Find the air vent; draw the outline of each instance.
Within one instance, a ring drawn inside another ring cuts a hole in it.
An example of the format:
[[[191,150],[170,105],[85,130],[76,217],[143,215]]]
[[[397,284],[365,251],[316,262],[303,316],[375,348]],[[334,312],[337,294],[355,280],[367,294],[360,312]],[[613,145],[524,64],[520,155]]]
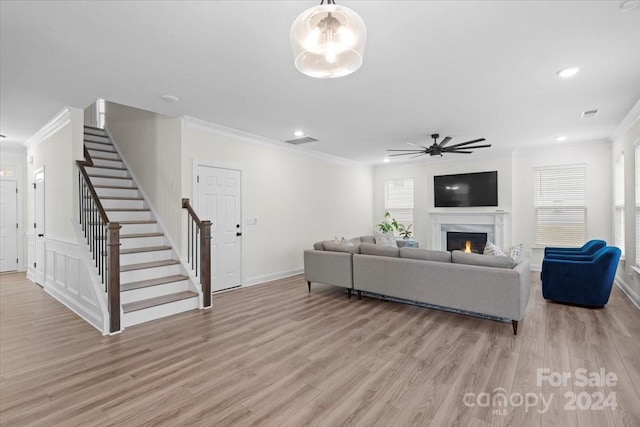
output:
[[[581,116],[583,119],[588,118],[594,117],[598,112],[600,110],[594,109],[592,110],[584,111]]]
[[[308,137],[304,137],[290,140],[286,140],[285,142],[295,145],[299,145],[317,141],[319,140],[312,137],[306,136]]]

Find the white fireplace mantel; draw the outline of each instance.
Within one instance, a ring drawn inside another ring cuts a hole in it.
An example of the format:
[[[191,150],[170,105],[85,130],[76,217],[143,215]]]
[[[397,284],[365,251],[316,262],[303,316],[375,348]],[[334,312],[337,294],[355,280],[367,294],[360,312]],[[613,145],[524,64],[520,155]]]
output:
[[[432,230],[431,234],[432,238],[432,248],[436,250],[446,250],[446,231],[473,231],[475,226],[479,232],[489,232],[493,241],[498,247],[505,248],[505,229],[509,214],[505,211],[456,211],[446,212],[438,211],[430,213]]]

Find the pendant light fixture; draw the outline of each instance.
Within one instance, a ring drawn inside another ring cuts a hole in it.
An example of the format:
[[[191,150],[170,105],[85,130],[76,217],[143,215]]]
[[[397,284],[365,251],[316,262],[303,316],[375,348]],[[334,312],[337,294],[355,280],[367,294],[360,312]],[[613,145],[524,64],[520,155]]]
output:
[[[311,8],[301,13],[293,23],[290,34],[296,69],[309,76],[317,78],[333,78],[346,76],[356,71],[362,64],[363,55],[366,38],[366,29],[363,21],[357,13],[347,7],[336,5],[334,0],[322,0],[320,5]]]

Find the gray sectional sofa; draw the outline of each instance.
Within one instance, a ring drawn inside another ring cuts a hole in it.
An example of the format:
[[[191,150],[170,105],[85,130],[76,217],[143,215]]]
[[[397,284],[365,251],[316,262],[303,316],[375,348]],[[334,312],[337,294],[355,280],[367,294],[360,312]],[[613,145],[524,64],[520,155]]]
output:
[[[421,303],[493,317],[511,320],[516,335],[519,321],[523,318],[530,294],[530,267],[528,261],[515,262],[509,258],[464,253],[460,251],[448,252],[409,248],[393,248],[374,244],[374,236],[363,236],[352,240],[355,246],[348,246],[330,241],[315,243],[313,248],[304,252],[305,277],[310,291],[312,282],[328,284],[346,288],[350,297],[354,289],[360,295],[362,291],[407,301]]]

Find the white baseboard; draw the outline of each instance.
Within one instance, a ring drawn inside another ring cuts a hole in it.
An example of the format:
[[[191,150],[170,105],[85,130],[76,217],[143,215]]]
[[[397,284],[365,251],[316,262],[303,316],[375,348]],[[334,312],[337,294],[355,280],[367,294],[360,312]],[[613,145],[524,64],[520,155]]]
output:
[[[622,280],[620,278],[616,277],[614,282],[627,296],[636,307],[640,310],[640,296]]]
[[[285,271],[278,272],[254,277],[247,279],[243,286],[244,287],[252,286],[272,281],[289,277],[304,273],[304,269],[302,267],[296,269]]]

